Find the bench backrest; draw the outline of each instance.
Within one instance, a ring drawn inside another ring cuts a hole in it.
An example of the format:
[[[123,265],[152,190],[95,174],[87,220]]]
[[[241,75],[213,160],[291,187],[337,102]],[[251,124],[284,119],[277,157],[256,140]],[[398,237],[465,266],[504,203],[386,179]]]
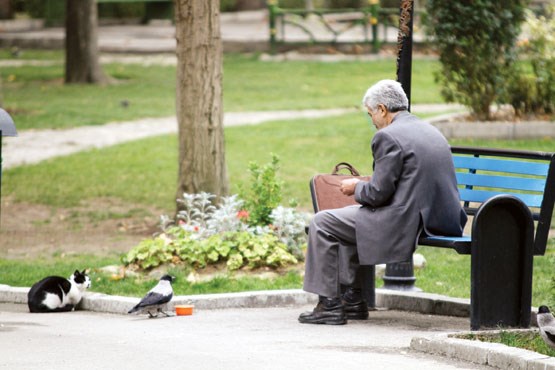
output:
[[[459,147],[452,147],[453,159],[455,165],[460,198],[464,203],[465,212],[470,215],[474,215],[481,204],[493,196],[500,194],[508,194],[518,197],[529,207],[536,222],[536,228],[534,242],[534,254],[542,256],[545,252],[555,199],[555,153],[490,149],[483,149]]]

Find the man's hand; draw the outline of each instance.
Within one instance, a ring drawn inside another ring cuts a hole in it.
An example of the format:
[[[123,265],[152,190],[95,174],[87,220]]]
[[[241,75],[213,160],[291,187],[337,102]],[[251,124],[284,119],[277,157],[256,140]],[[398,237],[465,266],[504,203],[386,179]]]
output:
[[[348,196],[353,195],[355,191],[356,184],[361,181],[360,179],[356,178],[349,178],[351,179],[346,179],[341,182],[340,189],[342,193]]]

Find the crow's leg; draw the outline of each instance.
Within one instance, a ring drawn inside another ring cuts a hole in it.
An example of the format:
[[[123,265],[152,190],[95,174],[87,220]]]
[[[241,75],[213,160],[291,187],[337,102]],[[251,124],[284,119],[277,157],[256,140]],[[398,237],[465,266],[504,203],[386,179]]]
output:
[[[158,308],[158,312],[162,313],[163,314],[167,317],[170,317],[174,315],[168,313],[164,311],[160,308]]]

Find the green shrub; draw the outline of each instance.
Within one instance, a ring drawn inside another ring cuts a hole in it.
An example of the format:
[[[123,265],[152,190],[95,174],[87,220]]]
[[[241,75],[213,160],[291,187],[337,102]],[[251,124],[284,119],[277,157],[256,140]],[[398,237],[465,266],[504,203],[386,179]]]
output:
[[[169,263],[182,264],[190,268],[203,268],[209,265],[225,263],[228,270],[236,270],[241,268],[278,267],[295,264],[304,259],[303,251],[306,244],[305,229],[309,216],[293,209],[280,206],[282,182],[277,179],[278,159],[277,155],[272,155],[272,162],[261,167],[251,162],[249,168],[253,181],[247,202],[235,195],[220,198],[218,204],[214,204],[215,195],[204,192],[196,194],[185,193],[178,201],[182,207],[174,221],[167,216],[161,216],[162,233],[157,237],[145,240],[128,252],[123,259],[124,264],[137,266],[145,270]]]
[[[524,19],[526,0],[509,0],[501,2],[494,0],[460,1],[428,0],[425,7],[429,15],[428,20],[440,55],[441,71],[435,76],[442,86],[442,94],[447,101],[461,103],[471,108],[472,112],[480,119],[490,119],[490,105],[506,93],[504,88],[509,77],[515,73],[514,68],[515,53],[514,48],[515,42],[520,32],[520,26]]]
[[[114,18],[118,19],[131,18],[142,18],[145,16],[146,8],[145,3],[98,3],[98,18]]]
[[[305,1],[303,0],[278,0],[277,3],[279,7],[287,9],[304,9],[305,7]]]
[[[536,16],[532,11],[527,11],[525,29],[529,39],[524,39],[519,43],[520,57],[526,61],[530,61],[532,72],[530,73],[521,68],[520,76],[510,79],[507,100],[514,108],[517,115],[530,114],[555,114],[555,6],[546,8],[546,15]]]
[[[512,105],[517,116],[521,116],[528,113],[534,112],[536,108],[538,99],[536,80],[535,76],[531,74],[520,73],[515,75],[508,79],[506,102]]]
[[[65,1],[55,0],[28,0],[21,3],[22,10],[27,12],[32,18],[45,18],[48,25],[56,25],[63,26],[65,15]],[[144,18],[146,9],[145,3],[98,3],[98,18]]]
[[[381,0],[380,2],[380,6],[383,8],[400,8],[400,6],[401,0]]]
[[[229,271],[237,270],[243,267],[254,268],[265,266],[270,267],[279,267],[298,263],[297,258],[288,252],[288,247],[278,239],[277,235],[266,233],[257,235],[247,231],[238,231],[212,235],[203,239],[198,239],[196,233],[186,231],[179,227],[173,227],[164,234],[155,238],[145,240],[131,250],[124,256],[123,261],[126,265],[135,265],[144,270],[150,269],[167,263],[182,264],[192,268],[203,268],[210,264],[225,263]]]
[[[241,198],[246,200],[245,207],[248,212],[248,220],[249,224],[254,226],[259,225],[267,225],[271,223],[270,215],[273,209],[279,205],[282,199],[282,192],[283,182],[277,179],[277,172],[279,168],[279,158],[274,154],[272,154],[272,159],[270,163],[260,166],[254,162],[249,163],[249,171],[251,175],[251,185],[249,189],[241,189]]]
[[[146,270],[152,268],[156,267],[171,260],[174,252],[173,246],[166,243],[164,239],[159,237],[152,239],[147,239],[140,242],[137,246],[130,250],[124,258],[124,263],[129,264],[134,263]]]
[[[220,10],[223,12],[237,11],[237,1],[235,0],[220,0]]]
[[[361,0],[312,0],[313,7],[316,9],[323,8],[335,9],[342,8],[359,8],[365,5],[367,1]],[[306,9],[306,4],[305,0],[279,0],[278,4],[281,8],[292,9]]]
[[[46,0],[48,1],[40,0],[29,0],[25,1],[18,1],[20,9],[25,11],[33,18],[44,18],[46,13],[46,8],[49,7],[49,10],[57,17],[55,18],[63,19],[65,8],[65,1],[60,1]]]
[[[329,3],[330,8],[334,9],[341,8],[360,8],[362,3],[366,1],[356,0],[330,0]]]

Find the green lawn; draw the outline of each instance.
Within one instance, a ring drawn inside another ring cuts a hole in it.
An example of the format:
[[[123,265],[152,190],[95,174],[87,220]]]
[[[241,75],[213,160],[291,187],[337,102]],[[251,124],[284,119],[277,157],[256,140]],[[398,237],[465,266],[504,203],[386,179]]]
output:
[[[42,66],[2,67],[0,71],[5,109],[11,113],[19,130],[34,128],[62,128],[138,119],[146,117],[161,117],[175,115],[175,66],[145,66],[116,63],[105,65],[104,70],[118,82],[107,86],[64,85],[62,55],[50,52],[45,53],[32,50],[30,58],[57,62],[53,65]],[[226,112],[261,110],[281,110],[323,108],[358,107],[365,90],[373,83],[384,78],[395,78],[395,59],[381,61],[325,63],[311,62],[260,62],[256,55],[249,56],[226,53],[224,60],[224,108]],[[437,103],[442,101],[431,72],[439,68],[437,61],[415,59],[413,88],[414,103]],[[12,58],[4,52],[5,59]]]
[[[128,202],[152,205],[171,212],[173,207],[177,168],[177,140],[175,135],[166,135],[123,144],[100,150],[93,150],[69,156],[52,159],[39,164],[19,167],[5,171],[3,182],[3,193],[13,195],[17,201],[45,204],[56,207],[68,207],[100,197],[114,197]],[[226,128],[226,157],[232,192],[237,192],[239,184],[249,180],[248,165],[252,160],[262,164],[270,162],[270,153],[275,153],[281,160],[280,176],[284,181],[284,198],[286,205],[289,199],[297,199],[302,209],[311,209],[308,181],[316,173],[331,171],[334,165],[342,161],[348,161],[363,173],[370,173],[372,161],[369,144],[373,133],[362,114],[349,114],[344,116],[316,119],[273,122],[254,126],[239,126]],[[451,140],[452,145],[459,145],[555,151],[555,142],[550,139],[539,140],[499,141]]]

